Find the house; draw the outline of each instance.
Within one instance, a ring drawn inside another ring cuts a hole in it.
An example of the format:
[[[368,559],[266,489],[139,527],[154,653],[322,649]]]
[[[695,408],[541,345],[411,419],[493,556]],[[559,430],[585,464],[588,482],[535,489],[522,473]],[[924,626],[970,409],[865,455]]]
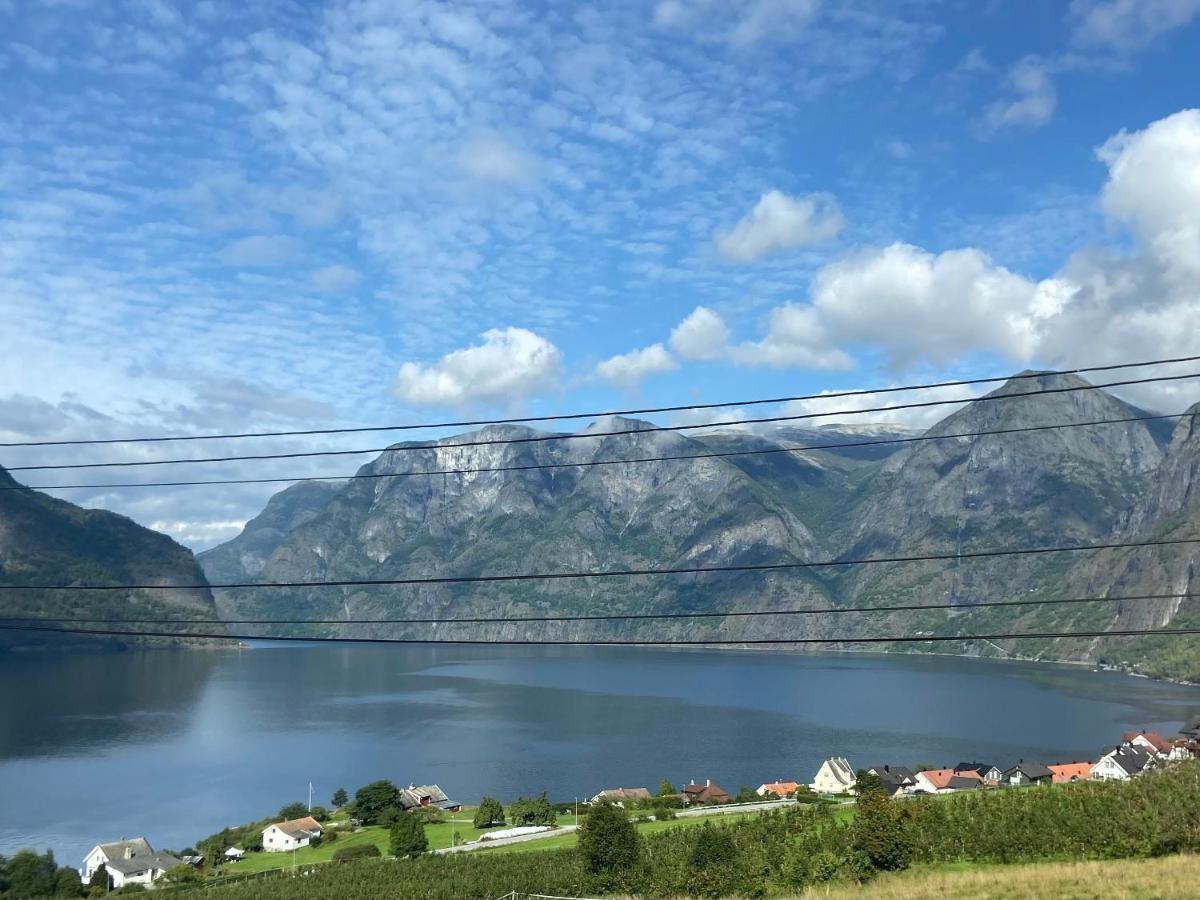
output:
[[[1159,733],[1143,731],[1138,732],[1128,731],[1122,735],[1122,744],[1141,748],[1158,757],[1168,757],[1173,749],[1171,743]]]
[[[1039,763],[1020,760],[1017,764],[1004,771],[1002,782],[1010,786],[1023,786],[1052,783],[1053,774],[1049,768]]]
[[[115,890],[129,884],[150,885],[167,871],[181,864],[180,860],[168,854],[155,852],[144,837],[130,840],[123,840],[101,844],[94,847],[84,859],[82,871],[82,880],[86,885],[98,869],[104,865],[108,875],[110,889]]]
[[[856,779],[855,772],[846,758],[840,757],[834,757],[824,761],[810,786],[814,792],[825,794],[832,794],[853,792]]]
[[[311,815],[270,825],[262,833],[263,850],[267,852],[279,852],[290,851],[309,845],[312,839],[321,837],[322,830],[321,826]]]
[[[913,792],[921,792],[933,794],[950,793],[978,788],[983,786],[983,781],[977,773],[967,772],[962,774],[956,773],[954,769],[945,768],[936,770],[927,770],[916,774]]]
[[[1176,739],[1172,743],[1172,749],[1169,759],[1174,760],[1200,759],[1200,739],[1195,740],[1191,740],[1181,737]]]
[[[1056,784],[1067,783],[1091,779],[1092,775],[1093,764],[1086,761],[1069,763],[1052,764],[1047,767],[1052,773],[1052,783]]]
[[[969,777],[972,772],[978,775],[983,782],[994,785],[999,784],[1003,777],[1003,772],[997,766],[976,762],[961,762],[953,768],[956,775]]]
[[[417,786],[411,785],[406,789],[401,789],[400,794],[401,806],[405,811],[421,807],[433,806],[449,812],[457,812],[461,810],[461,804],[449,799],[445,792],[436,784]]]
[[[1127,780],[1154,766],[1154,756],[1142,747],[1129,745],[1107,749],[1102,757],[1092,767],[1092,780]]]
[[[908,795],[914,792],[917,786],[916,775],[908,767],[884,765],[871,767],[867,771],[879,778],[887,795],[891,797],[900,794]]]
[[[758,795],[764,797],[771,793],[780,798],[784,798],[792,796],[799,787],[799,783],[779,780],[775,782],[762,784],[755,790]]]
[[[602,790],[588,802],[594,803],[606,798],[616,805],[623,807],[627,802],[634,804],[651,800],[652,795],[648,788],[619,788]]]
[[[705,784],[701,785],[691,782],[683,787],[681,791],[688,805],[719,804],[729,803],[730,795],[710,780],[706,780]]]

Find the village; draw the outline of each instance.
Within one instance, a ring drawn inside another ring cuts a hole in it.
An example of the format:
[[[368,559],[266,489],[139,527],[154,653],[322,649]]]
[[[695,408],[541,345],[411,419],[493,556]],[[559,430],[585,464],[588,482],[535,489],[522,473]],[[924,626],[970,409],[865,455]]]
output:
[[[677,790],[665,779],[656,793],[645,787],[606,788],[572,803],[550,804],[545,797],[511,803],[508,823],[503,808],[493,798],[485,798],[474,808],[453,800],[436,784],[396,788],[389,782],[375,782],[357,792],[354,803],[342,789],[335,794],[337,811],[293,803],[305,814],[263,823],[247,842],[204,853],[191,848],[181,852],[155,851],[145,837],[97,843],[84,859],[79,876],[89,892],[141,890],[238,872],[241,866],[259,873],[287,868],[284,855],[277,866],[268,862],[279,854],[292,854],[293,867],[300,852],[339,845],[321,860],[306,857],[305,864],[382,855],[375,843],[354,838],[381,838],[387,827],[406,815],[416,820],[426,833],[441,827],[450,843],[428,849],[435,853],[469,852],[556,837],[569,839],[586,818],[588,807],[604,801],[635,812],[639,824],[747,813],[806,802],[852,804],[857,793],[877,789],[893,799],[1096,781],[1128,780],[1173,763],[1200,758],[1200,717],[1195,717],[1171,737],[1145,730],[1124,732],[1114,744],[1102,748],[1095,759],[1051,763],[1022,759],[1003,767],[991,762],[965,761],[943,768],[885,763],[856,769],[845,756],[828,757],[809,781],[777,779],[731,794],[711,779],[691,780]],[[372,810],[364,800],[364,791],[388,792],[382,810]],[[472,810],[473,819],[446,819]]]

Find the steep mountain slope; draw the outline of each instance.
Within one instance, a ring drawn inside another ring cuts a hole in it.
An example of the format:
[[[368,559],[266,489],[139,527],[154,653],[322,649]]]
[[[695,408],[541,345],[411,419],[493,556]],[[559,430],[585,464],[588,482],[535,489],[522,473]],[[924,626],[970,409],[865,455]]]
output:
[[[712,566],[808,559],[826,554],[800,515],[793,495],[783,498],[725,458],[574,467],[570,463],[710,452],[703,444],[634,420],[609,418],[593,424],[581,434],[630,429],[637,434],[545,441],[545,434],[523,427],[495,426],[440,443],[518,439],[519,443],[415,449],[400,443],[362,471],[401,473],[399,478],[356,481],[344,486],[317,514],[293,527],[255,575],[264,580],[430,577],[683,566]],[[245,613],[266,611],[345,616],[478,614],[527,615],[550,611],[632,611],[710,609],[717,605],[746,608],[792,603],[827,603],[822,591],[803,573],[737,573],[665,578],[626,578],[305,590],[272,593],[269,589],[230,591],[221,596],[222,607]],[[493,628],[486,635],[616,633],[599,625],[548,625]],[[527,466],[535,463],[567,467],[436,476],[402,474],[429,470]],[[203,565],[242,557],[245,541],[241,538],[201,556]],[[421,629],[359,626],[377,632],[416,634]]]
[[[0,583],[29,585],[79,582],[106,583],[204,583],[204,576],[192,553],[166,536],[143,527],[122,516],[102,510],[85,509],[30,489],[0,491]],[[126,615],[169,615],[181,618],[215,617],[212,595],[207,588],[194,590],[75,592],[45,590],[0,592],[0,615],[79,616],[98,618]],[[36,632],[0,631],[0,649],[85,643],[119,647],[139,643],[126,638],[72,638]],[[0,467],[0,487],[13,488],[18,483]],[[194,643],[189,641],[151,640],[141,644]]]

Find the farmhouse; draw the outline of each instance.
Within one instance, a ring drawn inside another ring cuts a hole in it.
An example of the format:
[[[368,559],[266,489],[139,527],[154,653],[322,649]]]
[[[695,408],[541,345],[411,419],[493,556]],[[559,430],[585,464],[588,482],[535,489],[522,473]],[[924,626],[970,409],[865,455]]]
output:
[[[400,790],[400,798],[401,806],[405,811],[421,807],[433,806],[449,812],[457,812],[461,810],[461,804],[451,800],[441,788],[435,784],[416,786],[411,785],[406,789]]]
[[[285,852],[308,846],[314,838],[320,838],[322,831],[320,824],[310,815],[300,818],[270,825],[262,833],[263,850],[267,852]]]
[[[589,801],[593,803],[606,799],[619,806],[623,806],[627,802],[635,803],[652,799],[650,791],[646,788],[639,787],[637,788],[618,788],[602,790]]]
[[[108,874],[109,888],[115,890],[129,884],[150,885],[169,869],[181,864],[180,860],[168,854],[155,852],[144,838],[139,838],[99,844],[83,859],[82,880],[86,885],[99,867],[104,866]]]
[[[1052,764],[1047,767],[1052,773],[1052,783],[1059,784],[1091,779],[1092,775],[1093,764],[1085,761],[1070,763]]]
[[[790,797],[797,790],[800,785],[795,782],[778,780],[775,782],[762,784],[755,790],[758,795],[764,797],[771,793],[780,798]]]
[[[685,800],[689,805],[720,804],[728,803],[730,799],[729,794],[709,779],[703,786],[692,782],[684,786],[681,791]]]
[[[1093,766],[1091,777],[1095,780],[1126,780],[1152,767],[1155,759],[1149,752],[1140,747],[1132,746],[1120,746],[1109,750]]]
[[[834,757],[824,761],[810,786],[813,791],[824,794],[832,794],[853,792],[856,779],[855,772],[846,758],[840,757]]]

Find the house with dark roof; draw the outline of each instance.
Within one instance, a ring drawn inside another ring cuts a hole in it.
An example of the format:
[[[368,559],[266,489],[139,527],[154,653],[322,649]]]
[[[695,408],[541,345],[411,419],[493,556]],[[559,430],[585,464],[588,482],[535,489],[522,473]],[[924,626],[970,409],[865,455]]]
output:
[[[140,838],[110,842],[96,845],[84,859],[82,870],[82,881],[86,885],[101,866],[107,871],[109,890],[115,890],[129,884],[151,885],[167,871],[181,864],[180,860],[171,855],[154,851],[145,838]]]
[[[461,810],[461,804],[451,800],[445,792],[436,784],[417,786],[411,785],[400,791],[400,805],[406,811],[428,806],[433,806],[449,812],[457,812]]]
[[[978,762],[961,762],[952,769],[956,775],[968,776],[973,773],[986,783],[997,784],[1003,779],[1003,771],[994,765]]]
[[[267,852],[281,852],[290,851],[309,845],[314,838],[319,838],[322,833],[321,825],[311,815],[296,819],[272,824],[262,831],[263,850]]]
[[[1138,775],[1154,766],[1155,756],[1140,746],[1123,745],[1112,748],[1107,748],[1101,758],[1093,765],[1091,777],[1095,780],[1127,780]]]
[[[722,804],[730,802],[730,795],[710,780],[706,780],[705,784],[701,785],[691,781],[681,789],[681,794],[689,805]]]
[[[1011,786],[1023,786],[1052,783],[1054,773],[1046,766],[1039,763],[1020,760],[1017,764],[1004,771],[1001,783]]]
[[[888,796],[893,797],[899,794],[904,795],[913,793],[917,786],[916,774],[908,767],[888,765],[886,764],[881,766],[874,766],[866,770],[869,773],[877,776]]]

